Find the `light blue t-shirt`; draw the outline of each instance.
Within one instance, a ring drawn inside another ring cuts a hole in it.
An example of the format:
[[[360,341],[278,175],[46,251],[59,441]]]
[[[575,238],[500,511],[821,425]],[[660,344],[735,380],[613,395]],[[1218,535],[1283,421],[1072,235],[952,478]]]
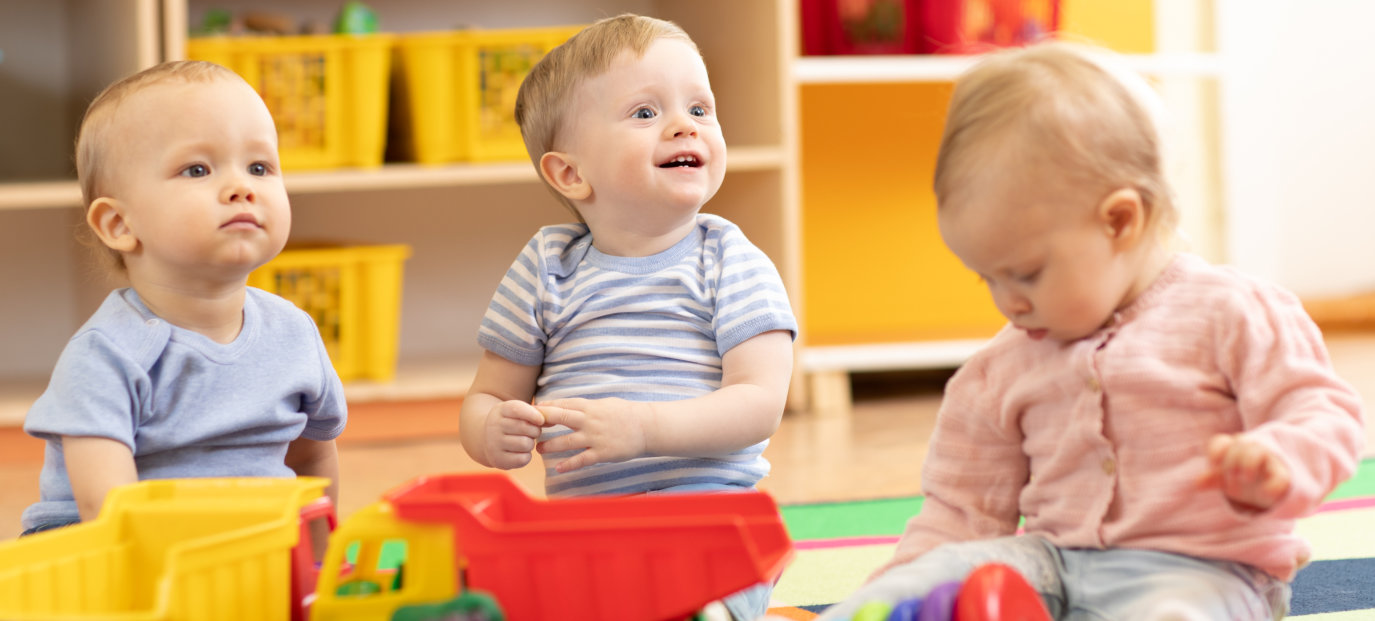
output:
[[[619,397],[631,401],[674,401],[705,395],[721,387],[723,354],[737,345],[766,331],[786,330],[796,335],[797,325],[776,266],[733,224],[718,216],[701,214],[693,231],[671,248],[649,257],[616,257],[595,250],[587,226],[574,224],[543,227],[527,244],[502,280],[480,327],[477,341],[485,349],[519,364],[541,367],[535,399]],[[561,475],[546,466],[545,492],[551,496],[639,493],[683,485],[714,484],[751,487],[770,471],[762,456],[768,440],[734,453],[704,458],[646,457],[613,464],[600,464]],[[567,427],[546,428],[541,441],[569,432]],[[570,454],[546,454],[546,463],[553,463]]]
[[[80,519],[65,467],[61,436],[94,436],[116,440],[131,448],[140,479],[224,476],[295,477],[283,461],[289,443],[301,437],[325,442],[340,435],[346,422],[346,406],[340,381],[329,360],[315,324],[307,314],[280,297],[255,288],[247,288],[241,332],[233,342],[222,345],[196,332],[173,326],[150,312],[133,289],[117,289],[76,333],[61,354],[47,388],[27,413],[24,428],[29,434],[47,441],[44,464],[40,476],[40,501],[24,510],[23,528]]]

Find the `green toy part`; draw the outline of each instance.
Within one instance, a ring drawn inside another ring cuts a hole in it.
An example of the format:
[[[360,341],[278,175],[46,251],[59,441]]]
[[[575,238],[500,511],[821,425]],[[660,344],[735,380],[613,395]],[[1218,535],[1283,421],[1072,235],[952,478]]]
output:
[[[369,34],[379,32],[379,22],[375,11],[363,3],[357,0],[348,0],[341,8],[340,12],[335,21],[334,30],[335,34]]]
[[[478,591],[468,591],[455,598],[442,603],[404,606],[398,609],[391,617],[391,621],[505,621],[505,614],[495,600],[488,594]]]

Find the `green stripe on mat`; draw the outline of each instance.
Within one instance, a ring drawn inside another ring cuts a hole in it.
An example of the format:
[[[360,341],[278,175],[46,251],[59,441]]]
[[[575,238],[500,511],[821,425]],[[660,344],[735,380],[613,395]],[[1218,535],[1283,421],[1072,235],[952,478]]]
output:
[[[851,537],[900,535],[908,519],[920,511],[922,497],[914,497],[782,506],[780,510],[793,541]],[[1356,497],[1375,496],[1375,458],[1369,458],[1362,461],[1353,477],[1335,489],[1327,500],[1338,500]]]
[[[1350,479],[1337,487],[1328,499],[1335,500],[1357,497],[1375,496],[1375,458],[1367,458],[1359,464],[1356,474]]]
[[[919,512],[923,498],[918,496],[914,497],[831,503],[781,506],[780,511],[793,541],[863,536],[900,535],[908,519]]]

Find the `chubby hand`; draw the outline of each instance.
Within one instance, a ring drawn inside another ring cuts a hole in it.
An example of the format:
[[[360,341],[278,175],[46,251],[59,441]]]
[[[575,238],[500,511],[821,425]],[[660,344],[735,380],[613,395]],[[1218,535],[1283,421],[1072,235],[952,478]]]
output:
[[[617,398],[590,399],[570,398],[537,403],[537,409],[543,414],[548,425],[563,425],[571,429],[570,433],[540,443],[538,450],[543,454],[582,450],[555,466],[557,472],[564,473],[598,463],[623,461],[645,455],[647,448],[647,428],[652,419],[652,407],[649,403],[629,401]]]
[[[1289,492],[1291,482],[1290,471],[1280,458],[1263,445],[1240,434],[1234,435],[1218,434],[1211,439],[1207,447],[1208,471],[1198,480],[1201,488],[1217,488],[1233,503],[1252,510],[1263,511],[1272,507]]]
[[[525,466],[532,460],[535,446],[545,421],[543,415],[531,404],[520,401],[512,400],[498,403],[488,414],[484,431],[485,450],[490,466],[501,469],[513,469]]]

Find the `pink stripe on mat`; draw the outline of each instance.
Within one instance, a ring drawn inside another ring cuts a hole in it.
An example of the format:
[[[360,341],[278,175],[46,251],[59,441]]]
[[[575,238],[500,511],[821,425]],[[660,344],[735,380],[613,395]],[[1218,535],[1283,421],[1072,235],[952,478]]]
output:
[[[900,536],[865,536],[863,537],[847,537],[828,539],[803,540],[794,542],[794,549],[799,550],[810,550],[862,546],[873,545],[896,544]]]
[[[864,536],[794,541],[795,550],[814,550],[876,545],[889,545],[896,544],[901,537],[893,535],[886,536]],[[1367,497],[1346,499],[1328,502],[1321,505],[1314,513],[1321,513],[1333,511],[1369,508],[1375,507],[1375,496]],[[1019,529],[1018,534],[1023,530]]]

